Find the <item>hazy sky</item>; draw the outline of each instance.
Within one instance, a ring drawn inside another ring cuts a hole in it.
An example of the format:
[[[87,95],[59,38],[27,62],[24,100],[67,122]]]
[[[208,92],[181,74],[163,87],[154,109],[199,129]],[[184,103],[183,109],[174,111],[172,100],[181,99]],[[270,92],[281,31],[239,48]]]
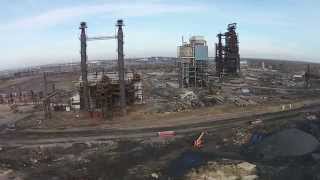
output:
[[[228,23],[237,22],[240,45],[240,53],[242,57],[274,58],[300,60],[315,61],[320,62],[319,26],[320,12],[320,0],[314,0],[196,0],[97,0],[0,0],[0,6],[1,60],[2,64],[0,69],[19,67],[57,62],[71,62],[80,61],[79,46],[79,21],[88,21],[88,36],[103,35],[114,35],[116,19],[123,18],[125,25],[125,57],[162,56],[176,56],[176,46],[180,44],[182,35],[187,38],[193,35],[204,35],[210,47],[210,55],[213,56],[217,33],[225,31]],[[88,51],[89,59],[116,58],[116,41],[92,42],[88,43]]]

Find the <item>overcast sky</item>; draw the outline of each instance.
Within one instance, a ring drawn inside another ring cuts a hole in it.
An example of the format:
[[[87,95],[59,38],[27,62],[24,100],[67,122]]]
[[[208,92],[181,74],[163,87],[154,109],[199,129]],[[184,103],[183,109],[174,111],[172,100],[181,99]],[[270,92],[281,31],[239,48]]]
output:
[[[1,69],[20,67],[58,62],[80,62],[79,46],[79,22],[84,21],[88,22],[88,36],[105,35],[114,35],[116,20],[120,18],[124,20],[125,42],[125,54],[127,58],[133,57],[156,56],[176,56],[176,46],[180,44],[182,35],[187,38],[193,35],[204,35],[210,48],[210,55],[213,56],[217,33],[225,31],[228,23],[237,22],[240,45],[240,53],[242,57],[273,58],[299,60],[320,62],[319,26],[320,12],[320,0],[185,0],[71,0],[0,0],[0,10],[1,55]],[[116,40],[101,42],[89,42],[88,47],[89,60],[116,58]]]

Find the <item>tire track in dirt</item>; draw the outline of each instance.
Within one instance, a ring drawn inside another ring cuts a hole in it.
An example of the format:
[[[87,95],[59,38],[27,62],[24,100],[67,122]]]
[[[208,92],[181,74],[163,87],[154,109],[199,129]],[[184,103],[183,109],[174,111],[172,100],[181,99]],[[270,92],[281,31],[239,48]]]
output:
[[[93,141],[101,141],[121,139],[125,139],[129,138],[131,139],[148,138],[157,137],[157,132],[162,131],[171,130],[176,132],[178,136],[186,135],[192,133],[197,133],[204,130],[211,132],[232,128],[248,124],[252,121],[256,119],[260,119],[264,122],[270,122],[293,118],[298,116],[302,114],[307,111],[315,111],[319,110],[320,104],[315,104],[307,106],[301,108],[289,111],[272,113],[268,113],[256,115],[242,117],[223,120],[215,121],[211,121],[184,125],[165,127],[148,128],[132,129],[109,129],[89,130],[65,132],[61,131],[57,132],[41,132],[23,131],[11,132],[4,134],[0,135],[0,145],[5,146],[20,146],[49,144],[62,143],[69,143]]]

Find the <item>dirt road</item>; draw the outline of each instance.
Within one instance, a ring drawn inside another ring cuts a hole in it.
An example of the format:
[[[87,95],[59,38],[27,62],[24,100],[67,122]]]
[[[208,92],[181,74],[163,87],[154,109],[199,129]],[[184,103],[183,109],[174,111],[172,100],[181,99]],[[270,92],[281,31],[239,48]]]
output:
[[[176,132],[177,136],[181,136],[185,134],[197,133],[204,130],[211,132],[213,132],[236,127],[243,125],[251,125],[249,123],[258,119],[264,123],[268,123],[276,121],[291,120],[302,118],[306,112],[318,111],[320,107],[320,104],[310,104],[298,109],[282,112],[266,113],[242,116],[237,118],[225,119],[217,121],[218,120],[212,120],[196,123],[172,126],[167,126],[148,128],[140,128],[122,129],[110,128],[100,129],[96,128],[92,129],[63,130],[47,131],[32,130],[26,131],[14,131],[1,134],[0,139],[0,146],[25,146],[46,145],[64,143],[86,142],[91,141],[102,141],[120,139],[136,139],[157,137],[158,136],[157,132],[171,130]]]

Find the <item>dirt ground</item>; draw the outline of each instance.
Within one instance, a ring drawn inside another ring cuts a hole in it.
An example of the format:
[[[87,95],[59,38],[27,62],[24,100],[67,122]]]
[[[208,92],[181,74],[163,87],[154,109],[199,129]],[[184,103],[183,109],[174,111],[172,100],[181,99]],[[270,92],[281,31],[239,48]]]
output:
[[[317,84],[310,90],[304,88],[303,79],[297,80],[291,79],[295,72],[285,72],[270,70],[261,70],[254,67],[242,70],[242,75],[237,78],[225,78],[222,84],[213,79],[211,80],[214,85],[206,89],[186,89],[182,90],[178,88],[177,79],[176,67],[168,64],[168,67],[156,66],[152,68],[146,67],[136,70],[142,74],[144,90],[144,104],[135,105],[128,107],[128,116],[124,118],[116,116],[110,116],[104,119],[100,118],[91,118],[89,114],[77,111],[65,112],[54,112],[52,119],[46,120],[43,117],[42,108],[38,106],[30,116],[30,118],[26,118],[16,124],[18,129],[64,129],[99,126],[108,128],[111,127],[119,128],[134,127],[156,127],[165,124],[169,126],[199,122],[215,119],[228,118],[239,116],[243,114],[266,112],[282,111],[282,106],[296,108],[301,106],[301,101],[314,100],[314,97],[320,96],[320,92],[317,88]],[[79,74],[75,73],[71,74],[63,73],[48,76],[49,83],[56,83],[56,88],[62,90],[64,95],[60,97],[65,103],[76,90],[75,82],[79,78]],[[15,84],[11,79],[8,83],[1,84],[0,90],[6,91],[12,88],[24,88],[28,90],[32,87],[41,90],[41,81],[42,77],[38,75],[34,77],[30,77],[16,79]],[[188,93],[194,94],[195,97],[189,97],[181,98]],[[248,89],[248,93],[241,92]],[[218,99],[222,101],[218,103]]]
[[[200,149],[193,148],[192,143],[194,139],[201,133],[197,132],[184,136],[161,138],[124,139],[111,141],[74,143],[68,143],[61,145],[53,144],[44,146],[28,147],[1,147],[0,156],[0,166],[4,176],[8,178],[40,180],[45,179],[91,179],[161,179],[199,179],[223,177],[228,177],[270,179],[315,179],[319,177],[319,169],[320,165],[314,156],[317,152],[296,157],[280,157],[276,159],[268,160],[262,159],[254,153],[255,144],[252,144],[251,137],[255,132],[261,132],[267,135],[289,128],[295,127],[313,135],[319,140],[320,136],[313,133],[308,127],[313,126],[320,128],[320,123],[319,119],[309,122],[301,117],[294,119],[286,119],[254,125],[244,125],[226,130],[211,132],[205,135],[204,142],[204,147]],[[242,170],[239,164],[247,162],[255,167],[255,171]]]
[[[38,92],[43,91],[44,83],[42,74],[38,74],[40,75],[29,76],[3,80],[0,81],[0,93],[6,93],[24,91],[28,91],[33,90],[34,92]],[[48,83],[48,87],[52,88],[52,84],[55,84],[56,89],[64,90],[69,91],[75,91],[76,89],[74,83],[74,82],[79,80],[79,73],[62,73],[52,74],[53,73],[49,74],[47,79]]]

